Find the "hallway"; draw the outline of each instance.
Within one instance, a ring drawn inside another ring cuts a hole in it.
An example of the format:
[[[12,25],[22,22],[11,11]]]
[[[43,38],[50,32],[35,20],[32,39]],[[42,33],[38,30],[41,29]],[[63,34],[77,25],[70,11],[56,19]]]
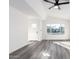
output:
[[[70,54],[69,50],[57,44],[50,40],[44,40],[42,41],[38,41],[31,44],[25,47],[20,50],[14,52],[10,54],[10,59],[70,59]]]

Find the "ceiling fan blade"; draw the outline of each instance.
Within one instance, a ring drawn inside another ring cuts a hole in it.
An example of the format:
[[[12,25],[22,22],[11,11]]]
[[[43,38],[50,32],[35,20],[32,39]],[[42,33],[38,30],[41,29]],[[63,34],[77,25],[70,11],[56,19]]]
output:
[[[54,7],[56,6],[51,6],[49,9],[53,8]]]
[[[59,0],[55,0],[55,2],[59,2]]]
[[[47,0],[44,0],[44,1],[49,3],[53,4],[55,3]]]
[[[58,3],[58,5],[69,4],[71,2],[64,2],[62,3]]]

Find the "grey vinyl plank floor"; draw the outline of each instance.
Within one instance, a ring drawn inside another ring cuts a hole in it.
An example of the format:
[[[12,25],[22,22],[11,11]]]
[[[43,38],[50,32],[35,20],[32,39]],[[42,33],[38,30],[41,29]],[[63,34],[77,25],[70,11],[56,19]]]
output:
[[[24,47],[22,52],[22,50],[18,52],[16,50],[15,52],[10,54],[10,58],[8,59],[70,59],[70,51],[67,49],[61,46],[54,43],[52,42],[54,41],[52,41],[42,40],[44,41],[36,42],[30,45],[25,48]],[[16,52],[17,52],[17,53],[16,54]]]

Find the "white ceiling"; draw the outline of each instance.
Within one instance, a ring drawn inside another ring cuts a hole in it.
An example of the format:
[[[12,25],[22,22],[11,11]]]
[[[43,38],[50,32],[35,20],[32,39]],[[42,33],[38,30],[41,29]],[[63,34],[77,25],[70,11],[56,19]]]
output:
[[[48,3],[43,1],[44,0],[26,0],[26,3],[27,1],[29,5],[36,11],[37,11],[37,12],[41,17],[45,18],[49,16],[57,17],[62,18],[69,19],[70,15],[70,11],[69,8],[70,10],[69,6],[70,8],[69,4],[60,6],[61,8],[61,10],[60,10],[53,8],[51,10],[47,9],[51,6],[52,6],[52,5]],[[63,2],[67,0],[60,0],[60,2],[64,1]],[[51,0],[53,1],[55,0]]]
[[[70,10],[69,6],[70,8],[69,4],[60,6],[61,8],[61,10],[60,10],[53,8],[51,10],[47,9],[52,6],[52,5],[48,3],[43,1],[44,0],[10,0],[10,5],[14,5],[12,6],[16,5],[14,6],[19,10],[20,10],[25,13],[27,14],[28,13],[29,14],[38,15],[43,19],[44,19],[50,16],[55,17],[63,18],[68,19],[70,19]],[[62,0],[61,0],[60,0],[61,3]],[[67,1],[65,0],[63,0],[63,1]],[[52,1],[53,1],[54,0],[52,0]]]
[[[53,8],[50,10],[48,8],[52,6],[52,4],[42,1],[44,7],[45,7],[45,10],[47,10],[48,14],[47,14],[47,17],[49,15],[49,16],[58,17],[58,18],[70,19],[70,5],[69,4],[63,5],[60,6],[61,10],[58,10],[59,9]],[[60,0],[60,2],[65,2],[66,0]],[[51,0],[52,1],[52,0]],[[53,1],[54,1],[54,0]]]
[[[32,10],[34,9],[30,7],[27,2],[24,1],[26,0],[9,0],[9,3],[11,7],[15,8],[21,12],[29,16],[38,17],[39,16],[36,11]]]

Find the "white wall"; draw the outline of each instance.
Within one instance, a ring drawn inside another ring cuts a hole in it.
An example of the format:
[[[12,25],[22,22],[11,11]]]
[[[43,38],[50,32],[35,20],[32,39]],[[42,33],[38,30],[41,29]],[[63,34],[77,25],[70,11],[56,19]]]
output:
[[[38,17],[30,15],[26,15],[20,11],[15,8],[10,6],[9,10],[10,8],[10,17],[9,15],[10,19],[10,45],[9,43],[10,47],[9,51],[10,53],[28,44],[29,42],[27,41],[32,40],[41,40],[42,38],[42,30],[41,32],[42,26],[41,28],[42,24],[41,22],[42,22]],[[37,24],[37,29],[35,30],[32,29],[32,24]]]
[[[42,38],[42,30],[41,32],[42,26],[41,28],[42,24],[41,22],[43,22],[41,20],[37,18],[38,19],[34,18],[36,19],[29,19],[28,22],[28,40],[41,40]],[[36,24],[36,28],[32,28],[32,24]]]
[[[10,20],[10,24],[9,22],[10,28],[10,39],[9,37],[10,41],[9,46],[10,44],[9,48],[10,47],[9,51],[10,53],[26,45],[27,44],[28,34],[28,27],[27,22],[28,24],[27,19],[26,15],[25,15],[18,10],[10,6],[9,10],[10,8],[10,15],[9,13]],[[5,44],[5,43],[4,42],[4,44]]]
[[[47,19],[43,21],[43,28],[42,29],[43,33],[42,36],[43,34],[43,39],[48,39],[46,40],[52,39],[50,40],[54,39],[58,39],[56,40],[61,39],[69,39],[70,31],[69,33],[70,28],[69,30],[70,26],[69,28],[70,24],[69,20],[64,19],[60,18],[51,17],[47,18]],[[51,35],[47,33],[46,23],[47,24],[64,24],[65,26],[65,33],[60,35]]]

